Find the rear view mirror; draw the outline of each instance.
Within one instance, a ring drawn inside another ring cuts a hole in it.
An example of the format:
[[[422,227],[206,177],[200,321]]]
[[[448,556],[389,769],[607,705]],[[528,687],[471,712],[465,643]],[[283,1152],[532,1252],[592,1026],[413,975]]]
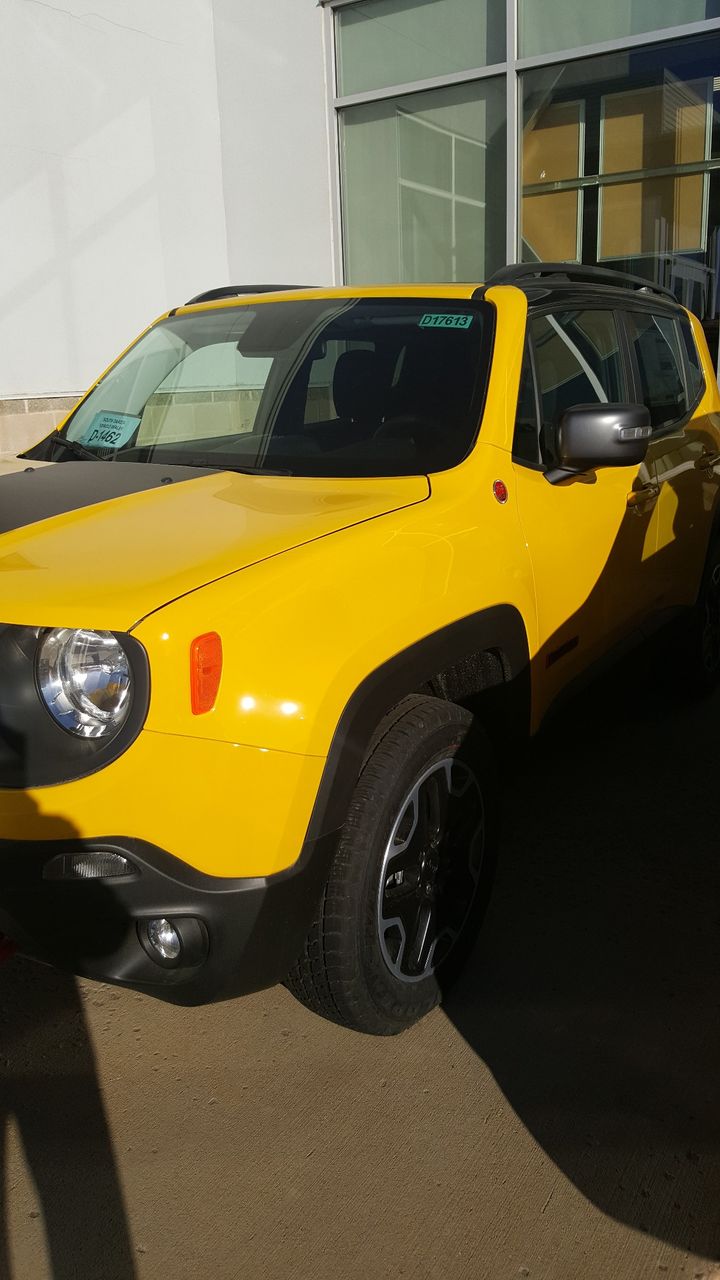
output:
[[[561,416],[557,433],[557,466],[546,473],[547,479],[552,483],[602,467],[639,465],[644,460],[652,432],[649,410],[643,405],[618,403],[573,406]]]

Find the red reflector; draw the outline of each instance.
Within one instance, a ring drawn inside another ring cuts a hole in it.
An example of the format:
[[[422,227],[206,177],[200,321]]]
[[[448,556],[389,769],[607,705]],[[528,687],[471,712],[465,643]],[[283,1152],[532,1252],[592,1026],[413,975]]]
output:
[[[214,708],[222,672],[222,644],[220,636],[213,631],[196,637],[191,643],[190,660],[191,709],[194,715],[204,714]]]
[[[505,504],[508,500],[508,490],[504,481],[500,480],[496,480],[493,485],[493,492],[496,499],[500,504]]]

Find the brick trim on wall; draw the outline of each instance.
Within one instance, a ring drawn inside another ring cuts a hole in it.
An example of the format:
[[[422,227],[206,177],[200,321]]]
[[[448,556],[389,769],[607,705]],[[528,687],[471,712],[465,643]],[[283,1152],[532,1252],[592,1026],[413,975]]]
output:
[[[19,397],[0,399],[0,453],[15,455],[41,439],[62,422],[79,399],[79,394],[69,396]]]

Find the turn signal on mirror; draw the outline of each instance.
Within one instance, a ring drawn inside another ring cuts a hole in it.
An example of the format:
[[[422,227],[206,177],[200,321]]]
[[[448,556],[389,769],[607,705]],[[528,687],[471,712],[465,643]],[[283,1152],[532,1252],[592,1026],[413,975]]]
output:
[[[192,641],[190,651],[190,681],[192,714],[199,715],[208,712],[214,708],[221,678],[223,657],[221,637],[215,632],[209,632],[197,637]]]

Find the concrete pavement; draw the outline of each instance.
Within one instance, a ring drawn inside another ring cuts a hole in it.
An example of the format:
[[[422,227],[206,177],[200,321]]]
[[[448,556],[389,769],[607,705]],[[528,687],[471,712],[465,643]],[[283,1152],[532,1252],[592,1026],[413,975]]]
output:
[[[312,1017],[281,988],[233,1003],[188,1011],[14,961],[0,970],[0,1089],[5,1121],[5,1258],[0,1251],[0,1275],[19,1280],[96,1280],[341,1278],[441,1277],[445,1280],[654,1280],[720,1277],[720,1081],[719,700],[700,708],[675,698],[660,669],[642,660],[577,701],[513,769],[499,882],[475,957],[447,1006],[405,1035],[388,1041],[360,1037]]]

